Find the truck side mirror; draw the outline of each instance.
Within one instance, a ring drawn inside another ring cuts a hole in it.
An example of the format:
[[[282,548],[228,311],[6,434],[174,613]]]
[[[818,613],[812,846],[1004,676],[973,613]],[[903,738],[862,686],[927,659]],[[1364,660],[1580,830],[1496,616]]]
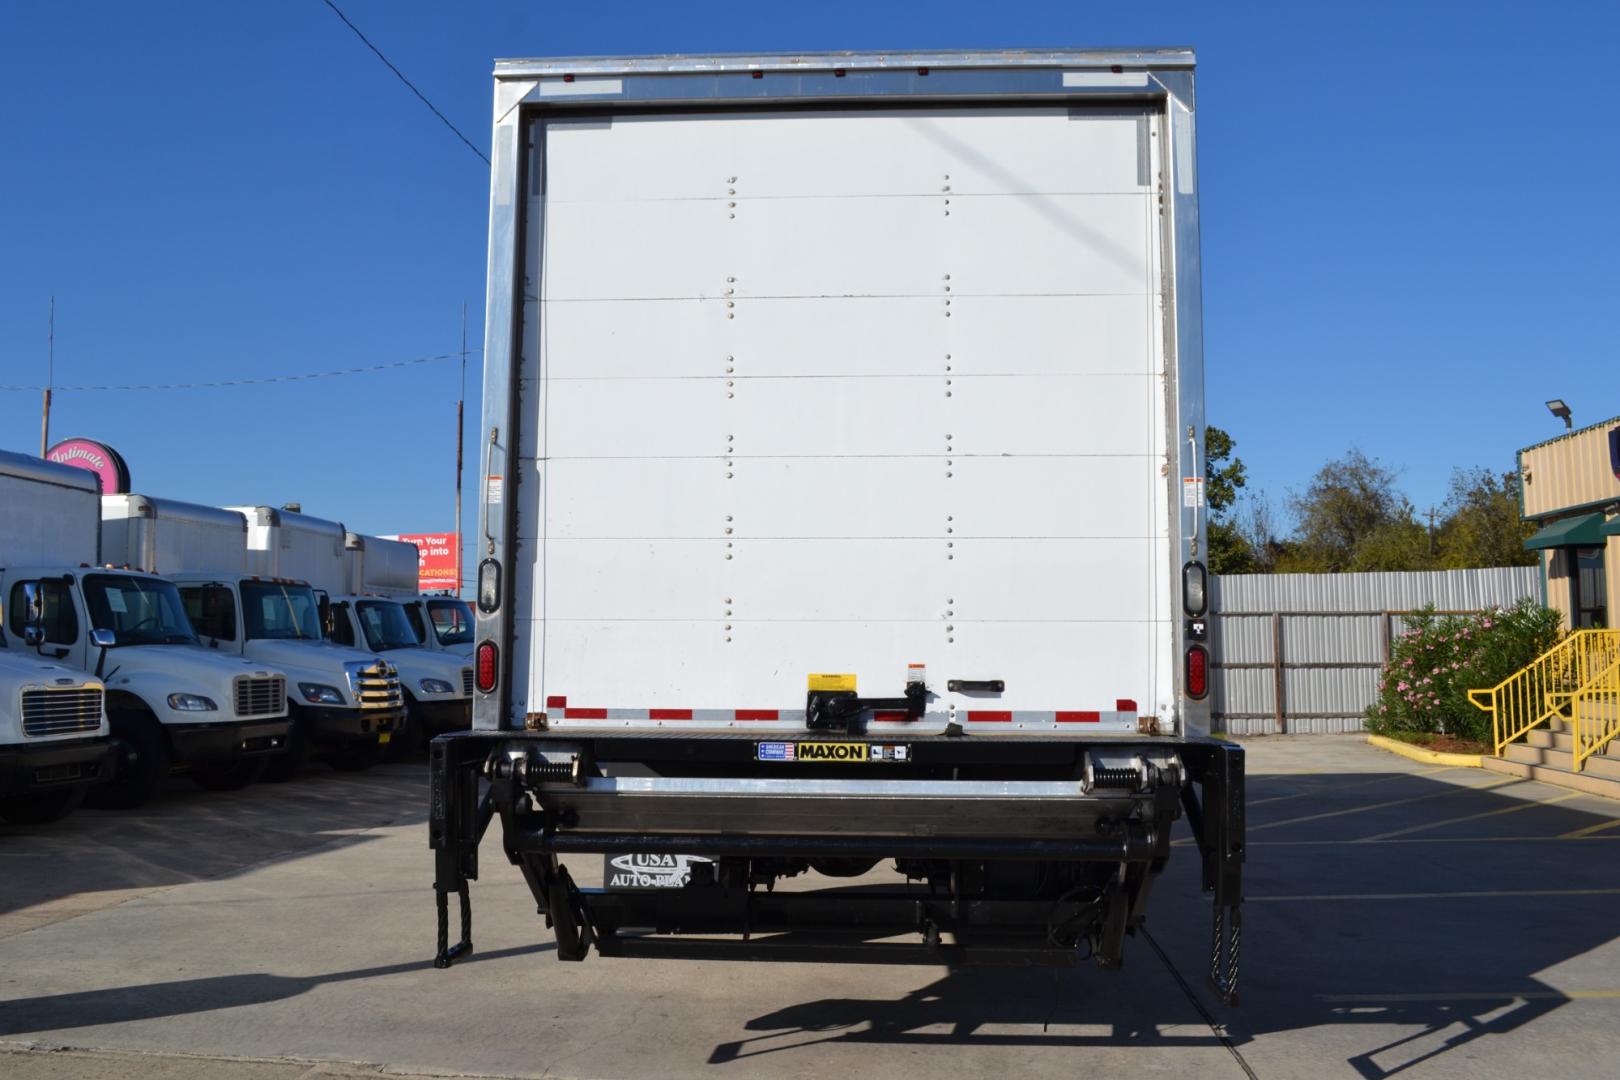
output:
[[[45,641],[45,629],[43,587],[39,581],[21,583],[25,620],[23,635],[24,642],[28,647],[39,648]]]
[[[116,633],[109,629],[97,628],[90,631],[90,641],[92,645],[104,649],[116,646]]]

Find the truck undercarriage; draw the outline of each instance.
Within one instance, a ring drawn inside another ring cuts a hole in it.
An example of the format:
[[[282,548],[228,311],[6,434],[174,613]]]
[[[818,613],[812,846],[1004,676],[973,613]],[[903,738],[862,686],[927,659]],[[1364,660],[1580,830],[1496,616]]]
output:
[[[1202,859],[1202,888],[1214,898],[1210,982],[1221,999],[1236,1004],[1244,830],[1242,748],[1218,740],[1128,737],[1093,742],[1029,734],[997,737],[810,735],[577,731],[563,732],[466,732],[435,739],[430,754],[430,843],[435,852],[439,968],[472,950],[468,882],[478,877],[478,842],[497,816],[507,857],[523,874],[565,960],[583,960],[593,946],[601,955],[914,963],[1071,964],[1089,957],[1106,970],[1121,966],[1125,939],[1142,924],[1150,891],[1170,854],[1172,824],[1185,813]],[[577,886],[562,856],[698,857],[680,887],[631,891]],[[905,880],[875,885],[847,883],[886,859]],[[776,889],[777,882],[811,872],[833,879],[833,887]],[[460,901],[461,940],[449,941],[449,897]]]

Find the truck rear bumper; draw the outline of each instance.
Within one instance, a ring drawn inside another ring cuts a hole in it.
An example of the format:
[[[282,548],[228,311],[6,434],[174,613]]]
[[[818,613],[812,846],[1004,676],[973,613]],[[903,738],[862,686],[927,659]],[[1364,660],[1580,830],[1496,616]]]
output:
[[[594,943],[603,955],[789,955],[810,933],[828,958],[867,959],[862,950],[877,938],[916,934],[910,952],[929,962],[975,953],[1016,962],[1068,963],[1088,952],[1107,968],[1119,965],[1126,934],[1141,923],[1149,890],[1169,857],[1171,825],[1186,814],[1203,858],[1205,890],[1214,893],[1218,945],[1212,967],[1220,994],[1235,1001],[1235,968],[1226,965],[1223,940],[1235,935],[1243,854],[1243,751],[1230,743],[1143,737],[1108,740],[918,737],[898,759],[857,751],[844,763],[798,759],[785,767],[777,746],[752,736],[661,736],[465,733],[435,740],[430,763],[430,842],[437,852],[442,967],[471,945],[465,883],[477,876],[477,841],[498,814],[507,855],[521,870],[557,934],[559,957],[581,960]],[[680,887],[637,893],[578,888],[558,857],[586,853],[620,856],[700,856],[706,859]],[[907,880],[879,892],[841,888],[765,893],[757,887],[810,871],[845,877],[891,858]],[[463,897],[463,943],[449,948],[445,920],[450,891]]]
[[[165,725],[176,762],[190,765],[227,763],[247,757],[278,753],[285,749],[291,725],[290,717],[269,720],[253,720],[207,724]]]
[[[35,794],[49,789],[98,783],[111,777],[114,771],[117,757],[117,744],[109,738],[0,747],[0,798]]]

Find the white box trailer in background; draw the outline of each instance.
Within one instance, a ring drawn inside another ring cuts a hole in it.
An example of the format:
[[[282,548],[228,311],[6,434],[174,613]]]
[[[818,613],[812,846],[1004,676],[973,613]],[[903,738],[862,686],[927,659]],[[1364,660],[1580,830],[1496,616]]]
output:
[[[285,751],[268,765],[265,778],[284,782],[300,774],[311,756],[323,756],[337,769],[359,772],[375,763],[404,719],[404,702],[397,673],[384,657],[324,640],[317,597],[308,583],[288,577],[264,576],[249,572],[248,523],[242,512],[135,494],[103,495],[101,502],[101,548],[107,560],[162,575],[177,584],[191,624],[210,648],[274,666],[287,675],[286,695],[292,723]]]
[[[442,945],[448,901],[476,871],[476,776],[489,775],[506,845],[556,930],[560,954],[791,955],[791,933],[844,928],[853,942],[915,931],[929,957],[991,955],[1118,964],[1185,807],[1215,900],[1217,990],[1233,995],[1242,849],[1242,751],[1208,737],[1203,522],[1203,395],[1191,53],[1153,50],[504,61],[496,67],[474,734],[436,742],[432,763]],[[705,856],[718,861],[680,889],[629,894],[577,888],[558,856],[581,853]],[[841,877],[892,857],[906,884],[860,896],[836,890],[760,894],[751,887],[808,870]]]
[[[345,536],[345,563],[347,582],[345,592],[352,594],[375,594],[400,599],[417,595],[420,558],[416,544],[398,540],[347,532]]]
[[[469,604],[457,597],[445,595],[423,595],[419,593],[420,554],[416,544],[390,537],[369,536],[350,532],[345,540],[348,588],[351,593],[385,596],[397,602],[404,612],[419,646],[427,651],[452,654],[464,662],[472,656],[473,618]]]
[[[401,604],[389,595],[352,592],[352,585],[364,575],[363,563],[356,557],[370,539],[348,532],[342,523],[266,506],[229,507],[244,514],[248,523],[248,562],[250,571],[265,577],[294,577],[307,582],[328,601],[324,620],[326,636],[338,644],[379,653],[398,671],[407,713],[403,743],[413,746],[424,737],[470,727],[473,671],[464,656],[422,649]],[[400,577],[400,559],[382,541],[385,560],[379,573],[395,581]],[[412,549],[411,572],[414,578],[416,567],[413,545],[402,545]],[[352,537],[359,544],[352,552],[347,543]]]
[[[283,751],[289,730],[283,673],[274,668],[200,647],[174,584],[153,575],[107,565],[99,550],[101,502],[98,480],[86,471],[0,450],[0,592],[7,609],[6,648],[88,672],[105,686],[105,705],[112,732],[124,746],[115,779],[93,790],[92,799],[106,806],[134,806],[147,800],[176,765],[209,789],[233,789],[254,781],[268,758]],[[29,646],[22,628],[12,632],[13,622],[23,622],[39,643]]]

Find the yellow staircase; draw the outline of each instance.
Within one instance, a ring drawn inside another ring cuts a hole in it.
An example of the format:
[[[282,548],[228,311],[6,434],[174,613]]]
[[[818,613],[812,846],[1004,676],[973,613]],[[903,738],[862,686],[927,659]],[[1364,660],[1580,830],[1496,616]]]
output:
[[[1620,799],[1620,671],[1620,630],[1580,630],[1569,635],[1556,646],[1495,687],[1469,691],[1470,702],[1493,715],[1494,756],[1484,761],[1488,769]]]

